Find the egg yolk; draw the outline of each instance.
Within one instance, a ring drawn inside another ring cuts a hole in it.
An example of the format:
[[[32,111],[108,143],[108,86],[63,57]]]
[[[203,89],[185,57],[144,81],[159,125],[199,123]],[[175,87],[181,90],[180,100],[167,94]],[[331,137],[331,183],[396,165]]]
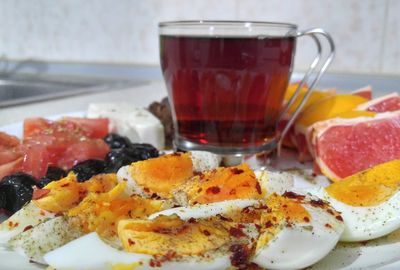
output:
[[[223,168],[221,167],[211,171],[205,172],[192,178],[188,183],[184,185],[181,189],[186,195],[188,199],[188,203],[191,205],[198,203],[202,204],[227,200],[238,199],[261,199],[263,193],[260,185],[254,173],[247,164],[242,164],[238,166]]]
[[[52,181],[41,190],[47,192],[44,196],[32,201],[40,208],[55,213],[61,213],[66,211],[79,204],[79,203],[88,193],[93,192],[97,193],[106,192],[113,188],[117,182],[116,174],[103,174],[97,175],[85,182],[81,183],[77,181],[75,174],[71,172],[64,178],[57,181]]]
[[[111,270],[134,270],[138,269],[141,265],[140,261],[135,263],[129,264],[120,263],[114,264],[111,266]]]
[[[141,186],[144,191],[148,193],[155,193],[164,198],[171,198],[171,191],[183,183],[188,179],[193,176],[193,165],[190,157],[190,153],[175,153],[173,154],[167,155],[152,159],[136,162],[130,165],[129,170],[132,177],[139,186]]]
[[[133,218],[143,218],[158,211],[162,210],[163,205],[163,201],[142,198],[137,196],[127,197],[124,192],[126,186],[126,182],[121,182],[108,192],[106,193],[91,193],[77,206],[68,211],[67,215],[71,217],[78,217],[85,232],[91,232],[95,231],[103,237],[109,237],[116,236],[117,232],[117,225],[119,220]]]
[[[124,220],[119,222],[118,229],[118,235],[123,244],[124,249],[129,252],[164,256],[173,253],[177,256],[192,255],[202,255],[206,252],[215,250],[230,242],[230,223],[219,219],[200,220],[190,221],[184,221],[175,216],[161,216],[153,220]]]
[[[376,166],[345,178],[339,182],[334,183],[325,189],[330,196],[346,204],[354,206],[373,206],[381,204],[391,198],[394,194],[398,192],[400,185],[400,160],[393,160]]]

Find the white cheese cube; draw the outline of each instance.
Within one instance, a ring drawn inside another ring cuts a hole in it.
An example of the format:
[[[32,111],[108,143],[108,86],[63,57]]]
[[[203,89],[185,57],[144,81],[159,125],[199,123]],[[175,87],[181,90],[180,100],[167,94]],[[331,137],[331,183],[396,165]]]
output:
[[[125,103],[94,103],[89,105],[87,116],[89,118],[94,118],[105,117],[110,120],[110,124],[109,128],[110,132],[115,132],[121,135],[126,136],[133,142],[142,143],[149,143],[159,149],[164,149],[165,145],[164,136],[164,129],[159,119],[145,109],[135,107]]]

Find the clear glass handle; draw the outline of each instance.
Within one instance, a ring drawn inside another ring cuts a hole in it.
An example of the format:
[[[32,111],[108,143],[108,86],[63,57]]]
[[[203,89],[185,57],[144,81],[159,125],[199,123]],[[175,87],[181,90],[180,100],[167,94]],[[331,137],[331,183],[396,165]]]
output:
[[[308,30],[302,31],[298,31],[295,33],[295,37],[309,36],[315,41],[317,48],[317,54],[308,69],[293,95],[287,103],[281,113],[278,122],[280,122],[290,107],[294,102],[299,94],[303,86],[309,81],[311,76],[315,73],[315,77],[308,83],[309,87],[307,91],[297,107],[286,125],[283,130],[278,136],[278,146],[277,144],[278,155],[280,155],[282,144],[283,139],[298,116],[300,112],[319,80],[333,60],[335,52],[335,46],[332,37],[326,32],[320,28],[314,28]],[[329,46],[329,53],[325,61],[321,65],[322,57],[322,47],[319,38],[324,37],[328,42]],[[322,65],[321,66],[318,71],[318,66]]]

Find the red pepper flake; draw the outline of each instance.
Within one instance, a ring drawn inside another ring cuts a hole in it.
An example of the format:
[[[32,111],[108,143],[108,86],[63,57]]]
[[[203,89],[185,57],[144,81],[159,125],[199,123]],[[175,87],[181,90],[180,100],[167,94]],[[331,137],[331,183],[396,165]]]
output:
[[[202,188],[199,188],[197,192],[200,193],[202,190]]]
[[[229,195],[236,195],[236,189],[232,189],[229,193]]]
[[[161,267],[164,262],[170,261],[176,256],[176,252],[172,251],[168,251],[165,255],[161,256],[159,256],[155,255],[150,261],[149,263],[150,267]]]
[[[231,227],[229,230],[229,234],[234,237],[238,238],[243,237],[247,236],[246,235],[240,228]]]
[[[343,218],[339,215],[337,215],[336,218],[338,220],[342,222],[343,222]]]
[[[329,228],[333,228],[332,227],[328,222],[327,224],[326,222],[325,227]]]
[[[204,235],[209,236],[212,234],[207,230],[204,230],[203,233]]]
[[[260,186],[259,182],[257,182],[255,187],[258,193],[258,194],[262,194],[261,186]]]
[[[309,217],[304,217],[303,220],[308,223],[309,221],[310,223],[310,221]]]
[[[170,234],[177,235],[187,230],[188,229],[188,225],[184,225],[177,228],[157,228],[153,229],[154,232],[162,234]]]
[[[207,188],[206,193],[209,194],[209,193],[216,194],[220,193],[221,190],[220,189],[218,186],[214,186]]]
[[[47,195],[50,191],[49,189],[34,189],[33,192],[32,196],[32,200],[37,200],[41,198],[42,198]]]
[[[230,170],[232,174],[240,174],[244,172],[244,170],[240,169],[233,167],[235,168],[231,168]]]
[[[265,224],[265,228],[269,228],[273,226],[273,223],[271,221],[267,221]]]
[[[288,191],[286,191],[282,196],[287,198],[294,199],[302,200],[306,197],[303,195],[301,195],[294,192]]]
[[[334,215],[334,213],[332,209],[328,209],[326,210],[329,214]]]
[[[221,220],[226,221],[232,222],[233,220],[231,218],[227,218],[219,214],[216,215],[221,219]]]
[[[66,183],[62,185],[60,186],[62,187],[66,187],[70,185],[70,183]]]
[[[196,219],[192,217],[187,221],[190,223],[195,223],[196,221]]]
[[[235,244],[236,245],[232,245],[229,249],[232,253],[232,255],[230,257],[231,262],[232,266],[234,266],[240,269],[246,269],[246,265],[247,265],[250,253],[250,249],[246,246],[245,245]]]
[[[135,242],[129,238],[128,237],[128,242],[129,246],[131,246],[135,244]]]
[[[149,193],[150,192],[149,188],[145,187],[147,188],[143,188],[144,192]]]
[[[33,228],[33,226],[31,225],[26,226],[23,230],[23,232],[24,232]]]
[[[325,206],[325,202],[322,200],[311,200],[310,203],[312,206],[317,207],[321,207]]]

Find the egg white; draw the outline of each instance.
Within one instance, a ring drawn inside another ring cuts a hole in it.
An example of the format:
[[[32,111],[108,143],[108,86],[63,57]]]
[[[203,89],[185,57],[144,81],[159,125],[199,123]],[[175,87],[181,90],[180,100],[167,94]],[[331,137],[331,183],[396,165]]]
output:
[[[390,199],[376,206],[367,206],[363,207],[359,206],[352,206],[344,203],[332,197],[322,187],[321,188],[308,190],[308,192],[320,198],[329,202],[331,206],[341,213],[345,224],[345,229],[340,239],[341,241],[350,242],[371,240],[388,234],[400,228],[400,192],[395,193]]]
[[[255,174],[259,182],[261,187],[265,192],[266,197],[274,193],[281,195],[281,194],[292,189],[294,185],[294,175],[286,172],[276,172],[264,170],[265,171],[255,171]]]
[[[252,261],[262,267],[269,269],[299,269],[307,267],[315,263],[323,258],[335,247],[344,228],[343,224],[333,216],[323,209],[305,204],[301,204],[309,213],[311,217],[310,222],[305,223],[295,223],[284,227],[262,248],[255,254]],[[329,224],[332,228],[327,228],[325,224]]]
[[[261,202],[257,200],[245,199],[237,199],[235,200],[231,200],[212,203],[206,204],[200,204],[189,207],[178,207],[165,210],[150,215],[148,219],[155,219],[156,217],[164,215],[165,216],[177,215],[180,219],[185,220],[192,218],[205,218],[215,216],[219,214],[225,214],[235,210],[239,210],[243,209],[247,207],[256,205]]]
[[[218,168],[221,161],[221,160],[220,156],[206,151],[191,151],[190,153],[190,157],[192,161],[193,167],[193,171],[197,172],[201,172]]]

